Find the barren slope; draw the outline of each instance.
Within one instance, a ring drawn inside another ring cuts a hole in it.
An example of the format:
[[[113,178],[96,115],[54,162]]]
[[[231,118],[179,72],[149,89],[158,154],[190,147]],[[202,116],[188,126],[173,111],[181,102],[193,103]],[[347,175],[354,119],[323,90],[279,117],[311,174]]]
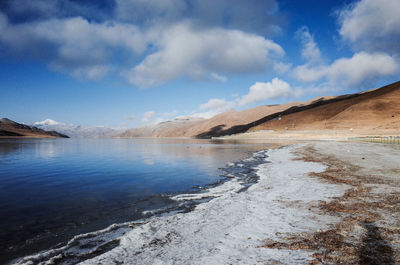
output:
[[[250,131],[267,130],[330,130],[335,129],[339,130],[348,129],[380,130],[385,129],[400,129],[400,82],[392,84],[378,89],[365,92],[350,98],[333,102],[328,104],[317,106],[313,108],[281,116],[281,119],[270,120],[251,128]]]
[[[303,103],[294,102],[278,105],[259,106],[251,109],[241,111],[231,110],[227,112],[219,114],[209,119],[193,119],[193,118],[186,120],[179,119],[161,123],[154,126],[150,126],[132,129],[129,130],[119,135],[121,137],[193,137],[205,132],[212,130],[213,127],[228,128],[238,125],[245,124],[249,122],[255,121],[261,118],[276,112],[282,111],[293,106],[298,105],[306,104],[309,102]]]
[[[400,82],[397,82],[380,88],[359,93],[333,97],[320,98],[308,104],[294,106],[285,110],[268,115],[258,120],[249,123],[228,128],[220,128],[216,127],[206,132],[196,135],[200,138],[207,138],[264,130],[285,131],[295,131],[300,130],[307,131],[326,130],[324,131],[341,130],[353,130],[351,129],[363,130],[371,134],[376,130],[399,130],[400,124]]]
[[[59,133],[55,131],[46,131],[35,127],[17,123],[11,120],[5,118],[1,118],[0,121],[0,137],[21,137],[54,138],[70,138],[67,136]]]
[[[339,96],[319,97],[306,102],[295,102],[278,105],[261,106],[243,111],[232,110],[204,120],[174,120],[153,126],[131,129],[120,135],[122,137],[189,137],[208,138],[262,130],[286,131],[297,130],[309,131],[314,130],[365,130],[372,134],[376,130],[395,130],[400,129],[400,81],[390,85],[354,94]]]

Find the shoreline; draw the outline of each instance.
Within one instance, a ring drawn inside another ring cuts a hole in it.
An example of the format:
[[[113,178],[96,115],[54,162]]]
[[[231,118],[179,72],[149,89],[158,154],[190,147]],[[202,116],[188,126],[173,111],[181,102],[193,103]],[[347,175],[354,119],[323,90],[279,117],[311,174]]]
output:
[[[127,220],[125,224],[117,222],[103,229],[81,234],[74,234],[65,241],[34,253],[27,253],[16,258],[12,259],[11,263],[6,264],[29,264],[30,261],[36,263],[42,263],[49,260],[58,259],[56,256],[63,255],[67,252],[69,257],[64,259],[68,260],[73,260],[81,255],[89,255],[93,252],[98,253],[104,251],[104,245],[109,244],[108,240],[102,241],[104,237],[115,239],[114,234],[131,226],[136,226],[138,222],[147,222],[148,219],[158,216],[167,216],[179,213],[188,212],[197,205],[208,201],[226,191],[220,187],[224,184],[228,185],[228,190],[233,189],[237,191],[244,189],[256,182],[257,178],[253,172],[253,170],[249,170],[250,166],[263,163],[262,157],[255,159],[249,159],[249,156],[262,149],[260,147],[247,152],[240,151],[241,155],[237,155],[237,159],[232,160],[218,168],[218,179],[212,182],[201,185],[195,185],[190,189],[176,193],[164,194],[160,194],[160,198],[164,198],[168,197],[171,201],[168,205],[164,205],[159,208],[143,210],[141,218]],[[263,144],[262,148],[275,148],[280,147],[280,145],[272,144],[267,145]],[[247,172],[243,177],[243,170]],[[117,231],[112,227],[118,227]],[[69,262],[62,259],[62,262]],[[151,195],[149,199],[155,197]]]
[[[371,157],[360,159],[374,151],[378,154],[385,153],[384,158],[394,162],[400,152],[400,146],[378,146],[367,143],[316,141],[260,151],[269,155],[264,164],[257,166],[258,181],[243,192],[238,192],[240,184],[233,179],[208,190],[216,196],[209,201],[199,204],[190,212],[150,218],[138,226],[133,223],[129,225],[129,231],[113,239],[114,245],[97,256],[84,258],[82,264],[233,264],[275,263],[280,264],[314,264],[343,262],[347,264],[357,264],[359,260],[368,260],[370,253],[374,254],[384,261],[399,261],[400,235],[400,211],[395,212],[393,217],[388,210],[398,209],[397,201],[400,197],[400,189],[398,184],[400,169],[392,168],[392,173],[387,174],[385,161],[379,158],[373,161],[381,167],[377,169],[370,162]],[[374,188],[373,198],[387,204],[383,211],[367,199]],[[63,259],[61,254],[52,258],[55,263]],[[374,244],[387,246],[382,249],[373,250]],[[392,200],[388,202],[385,192],[389,192]],[[180,194],[176,199],[190,199]],[[375,234],[381,230],[378,238]],[[394,186],[389,181],[396,181]],[[367,207],[375,207],[373,211]]]
[[[316,182],[306,175],[312,172],[323,172],[326,167],[319,163],[295,160],[295,155],[291,153],[299,146],[293,145],[286,147],[264,151],[268,153],[270,162],[266,162],[258,167],[259,181],[246,191],[239,193],[232,191],[225,192],[220,196],[208,202],[199,205],[191,212],[163,218],[153,218],[147,223],[129,232],[121,238],[120,245],[112,250],[102,255],[83,262],[82,264],[117,263],[136,264],[230,264],[234,263],[247,264],[253,264],[261,261],[265,263],[278,261],[287,264],[304,264],[312,261],[311,253],[307,251],[263,248],[266,239],[271,237],[277,240],[284,234],[291,233],[311,233],[340,221],[338,218],[310,212],[304,207],[299,207],[301,201],[313,205],[321,199],[327,201],[336,196],[342,196],[346,190],[338,185]]]
[[[258,140],[263,139],[267,141],[285,140],[308,141],[318,140],[329,141],[347,141],[351,138],[371,136],[396,136],[400,135],[399,130],[378,130],[374,131],[368,130],[358,130],[356,129],[351,131],[347,130],[299,130],[273,131],[261,131],[247,132],[243,133],[219,137],[211,138],[213,139],[230,140]]]

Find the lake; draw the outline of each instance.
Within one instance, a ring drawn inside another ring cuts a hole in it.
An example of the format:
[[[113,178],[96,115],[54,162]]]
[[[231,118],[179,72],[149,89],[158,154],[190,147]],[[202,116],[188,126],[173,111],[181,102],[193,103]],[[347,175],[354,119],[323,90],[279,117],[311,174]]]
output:
[[[207,188],[229,180],[229,174],[247,175],[250,169],[233,168],[227,171],[227,163],[237,161],[249,156],[255,151],[268,148],[269,144],[257,142],[235,142],[215,140],[177,139],[0,139],[0,263],[6,263],[13,259],[62,245],[76,235],[105,228],[113,224],[148,218],[153,215],[189,211],[193,207],[193,203],[178,203],[170,197],[182,193],[195,193]]]

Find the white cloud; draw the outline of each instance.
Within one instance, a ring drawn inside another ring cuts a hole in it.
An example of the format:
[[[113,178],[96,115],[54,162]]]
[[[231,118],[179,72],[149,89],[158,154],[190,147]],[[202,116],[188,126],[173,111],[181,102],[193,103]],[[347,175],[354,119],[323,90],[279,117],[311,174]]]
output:
[[[236,105],[237,105],[235,101],[230,101],[223,99],[212,98],[207,101],[207,102],[200,105],[199,108],[200,112],[196,112],[189,115],[190,117],[199,118],[203,118],[207,119],[212,117],[216,115],[227,111],[232,109],[236,107]]]
[[[213,98],[202,104],[199,107],[200,112],[193,113],[189,116],[193,117],[210,118],[218,114],[235,108],[253,104],[261,101],[265,101],[271,99],[292,97],[296,97],[301,95],[301,91],[294,91],[288,83],[284,81],[277,78],[273,78],[271,82],[257,82],[249,88],[249,92],[245,95],[241,96],[237,96],[235,100],[230,101],[225,99],[221,99]]]
[[[351,5],[339,12],[339,16],[340,28],[339,32],[342,37],[353,45],[356,50],[380,51],[391,52],[400,54],[400,18],[399,14],[400,10],[400,0],[362,0]]]
[[[273,67],[274,71],[278,73],[279,74],[284,74],[288,72],[289,72],[292,67],[292,64],[290,63],[276,62],[278,63],[274,63]]]
[[[303,47],[302,48],[301,54],[304,59],[306,59],[308,64],[315,64],[320,63],[321,59],[321,53],[319,48],[314,39],[313,35],[310,34],[308,27],[304,26],[297,30],[296,34],[297,38],[299,38],[301,42]]]
[[[368,80],[374,79],[374,78],[396,74],[399,69],[399,66],[393,58],[387,54],[381,53],[371,53],[362,52],[354,54],[351,58],[343,58],[335,60],[331,65],[325,65],[314,67],[310,67],[306,65],[297,67],[294,71],[295,76],[301,81],[306,82],[314,82],[324,78],[330,83],[334,85],[351,86],[355,86]]]
[[[153,111],[148,111],[144,113],[142,117],[142,120],[140,120],[144,123],[147,123],[154,117],[156,113]]]
[[[235,107],[235,103],[232,101],[228,101],[224,99],[220,99],[212,98],[207,102],[203,104],[202,103],[199,107],[200,110],[210,110],[214,111],[218,113],[226,111]]]
[[[188,77],[194,79],[201,79],[206,78],[213,73],[220,73],[227,74],[260,71],[266,68],[271,61],[271,57],[283,55],[284,53],[283,49],[277,44],[260,36],[236,30],[226,30],[221,28],[205,29],[200,29],[194,28],[190,23],[181,23],[170,28],[160,33],[161,37],[157,40],[158,51],[149,55],[138,65],[131,70],[128,76],[130,83],[142,87],[149,87],[156,86],[171,80],[182,77]]]
[[[271,82],[267,82],[265,83],[261,82],[257,82],[249,88],[249,93],[241,97],[238,101],[238,106],[243,106],[253,104],[258,102],[268,100],[268,99],[283,98],[293,96],[293,92],[290,85],[286,82],[275,77]]]
[[[284,54],[283,49],[277,44],[263,37],[269,33],[280,30],[279,6],[276,0],[256,0],[242,1],[222,0],[218,1],[210,0],[117,0],[104,3],[77,3],[73,0],[35,1],[6,0],[0,12],[0,48],[9,55],[36,60],[46,64],[53,70],[65,73],[80,79],[98,80],[112,72],[127,78],[131,84],[143,87],[155,86],[179,78],[201,79],[224,82],[230,74],[256,72],[264,70],[276,57]],[[145,58],[140,63],[139,58]]]
[[[228,79],[226,76],[220,75],[216,73],[211,73],[211,78],[220,82],[226,82]]]
[[[146,43],[143,33],[135,26],[126,24],[111,22],[95,23],[97,22],[90,22],[80,17],[60,19],[50,19],[37,22],[17,24],[16,25],[9,23],[8,18],[0,12],[0,44],[6,45],[15,53],[31,56],[47,63],[55,70],[68,73],[78,78],[86,78],[94,80],[98,79],[106,75],[109,69],[108,65],[118,49],[119,52],[125,51],[132,56],[143,52],[146,47]]]
[[[101,79],[107,75],[109,71],[109,67],[101,65],[96,65],[98,66],[79,67],[74,70],[73,69],[71,75],[76,78],[80,79],[97,80],[97,81]]]
[[[319,66],[315,67],[311,66],[307,65],[302,65],[295,67],[293,71],[293,75],[299,80],[302,82],[314,82],[319,80],[326,76],[327,72],[327,66]]]

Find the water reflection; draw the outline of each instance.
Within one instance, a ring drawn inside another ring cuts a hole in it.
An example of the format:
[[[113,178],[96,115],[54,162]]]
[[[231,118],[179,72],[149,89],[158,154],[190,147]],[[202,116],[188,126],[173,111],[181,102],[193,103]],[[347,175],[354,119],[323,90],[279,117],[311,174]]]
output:
[[[252,152],[268,147],[268,144],[261,144],[254,142],[235,142],[183,139],[20,139],[0,139],[0,216],[4,216],[0,220],[0,257],[12,257],[40,250],[69,239],[76,234],[103,228],[113,223],[140,218],[141,211],[149,207],[155,208],[160,204],[169,202],[162,199],[150,201],[145,198],[154,198],[161,194],[182,192],[190,190],[195,186],[208,184],[219,180],[218,169],[228,162],[240,159]],[[4,263],[5,259],[0,259],[0,263]]]

